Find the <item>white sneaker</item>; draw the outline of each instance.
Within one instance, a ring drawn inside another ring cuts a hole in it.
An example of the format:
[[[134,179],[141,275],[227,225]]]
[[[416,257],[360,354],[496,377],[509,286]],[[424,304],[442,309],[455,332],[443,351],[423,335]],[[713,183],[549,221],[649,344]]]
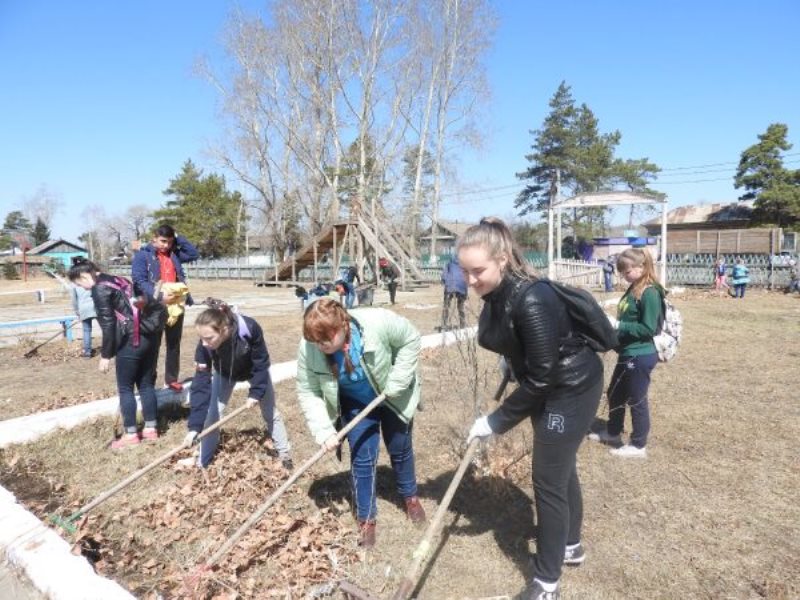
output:
[[[611,454],[619,457],[628,458],[646,458],[647,455],[646,448],[640,448],[630,445],[624,445],[624,446],[610,450]]]
[[[589,440],[598,442],[610,445],[621,445],[622,441],[620,435],[613,436],[608,434],[607,430],[604,429],[598,432],[592,432],[587,435],[587,437]]]

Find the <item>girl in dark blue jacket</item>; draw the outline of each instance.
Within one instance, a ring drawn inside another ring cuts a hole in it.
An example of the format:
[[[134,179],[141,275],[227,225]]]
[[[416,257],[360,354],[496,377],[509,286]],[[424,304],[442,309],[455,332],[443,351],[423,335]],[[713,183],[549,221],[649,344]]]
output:
[[[263,418],[284,466],[291,471],[291,449],[283,420],[275,405],[275,397],[269,369],[270,360],[262,329],[258,323],[251,318],[234,313],[227,304],[209,299],[205,302],[212,305],[197,317],[195,324],[200,340],[196,348],[195,359],[196,372],[192,381],[190,399],[190,412],[185,445],[191,445],[199,432],[217,422],[229,400],[237,382],[248,381],[250,385],[247,403],[251,406],[259,404]],[[197,464],[204,469],[209,465],[216,451],[219,441],[219,429],[202,439]]]

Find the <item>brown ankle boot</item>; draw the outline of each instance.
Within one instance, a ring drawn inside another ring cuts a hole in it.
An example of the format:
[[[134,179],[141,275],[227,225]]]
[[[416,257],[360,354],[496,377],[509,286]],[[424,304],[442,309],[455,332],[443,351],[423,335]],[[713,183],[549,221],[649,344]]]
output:
[[[418,496],[405,497],[405,502],[406,512],[409,519],[416,525],[423,524],[426,520],[426,514],[424,509],[419,500]]]
[[[365,521],[359,521],[358,524],[360,537],[359,540],[359,546],[369,549],[374,547],[376,540],[376,522],[373,520],[367,520]]]

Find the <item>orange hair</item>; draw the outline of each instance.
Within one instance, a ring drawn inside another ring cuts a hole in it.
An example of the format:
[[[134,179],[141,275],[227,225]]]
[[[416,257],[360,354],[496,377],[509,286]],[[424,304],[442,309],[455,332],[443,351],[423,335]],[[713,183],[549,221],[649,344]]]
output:
[[[332,298],[320,298],[307,307],[304,314],[303,335],[306,340],[313,343],[329,341],[334,338],[339,331],[345,330],[344,362],[346,371],[350,373],[355,370],[348,353],[350,338],[350,318],[343,306]],[[328,356],[328,362],[333,374],[337,376],[335,362],[332,356]]]

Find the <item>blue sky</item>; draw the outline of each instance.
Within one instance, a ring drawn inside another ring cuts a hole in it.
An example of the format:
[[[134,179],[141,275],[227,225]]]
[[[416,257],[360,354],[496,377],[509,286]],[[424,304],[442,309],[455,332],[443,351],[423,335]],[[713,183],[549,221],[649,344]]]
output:
[[[671,206],[736,200],[732,177],[741,151],[755,142],[771,122],[787,123],[790,142],[795,143],[786,165],[800,169],[800,35],[800,4],[796,0],[673,2],[619,1],[542,2],[510,1],[496,2],[500,23],[487,66],[493,95],[483,118],[485,138],[482,150],[463,152],[458,162],[462,187],[490,189],[518,184],[513,174],[525,168],[532,137],[528,131],[539,127],[548,111],[547,102],[563,79],[568,83],[578,104],[585,102],[599,119],[601,131],[620,130],[623,138],[616,155],[623,158],[648,157],[665,170],[655,187],[668,194]],[[87,206],[102,205],[109,214],[121,214],[128,205],[143,204],[157,208],[165,199],[161,192],[189,157],[208,172],[218,170],[203,152],[218,134],[214,92],[191,71],[199,54],[218,55],[220,31],[231,3],[141,0],[136,2],[0,0],[0,217],[20,207],[44,185],[64,203],[51,227],[54,236],[74,239],[86,229],[79,215]],[[442,217],[473,219],[485,214],[512,215],[516,187],[447,199]],[[241,0],[245,8],[262,5],[254,0]]]

